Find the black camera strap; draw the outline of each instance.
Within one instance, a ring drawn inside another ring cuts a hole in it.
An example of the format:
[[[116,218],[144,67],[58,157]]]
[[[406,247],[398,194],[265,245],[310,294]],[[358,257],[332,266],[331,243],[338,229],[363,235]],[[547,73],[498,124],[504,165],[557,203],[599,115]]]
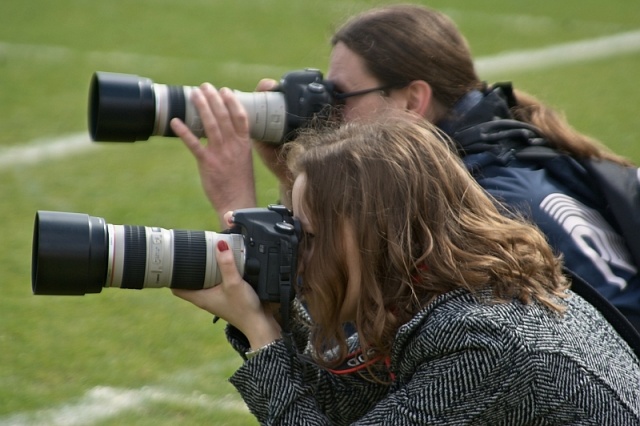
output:
[[[292,280],[294,280],[296,265],[295,247],[291,247],[291,241],[286,238],[280,238],[280,249],[279,278],[280,300],[281,331],[283,340],[289,352],[294,357],[297,353],[291,329],[291,302],[293,298],[293,293]]]

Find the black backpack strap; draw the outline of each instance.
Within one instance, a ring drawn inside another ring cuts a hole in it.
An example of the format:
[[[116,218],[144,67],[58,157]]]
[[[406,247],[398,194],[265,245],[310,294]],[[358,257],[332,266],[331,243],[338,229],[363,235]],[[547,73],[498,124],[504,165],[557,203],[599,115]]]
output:
[[[558,151],[548,146],[540,145],[531,145],[519,148],[516,148],[514,154],[516,159],[526,161],[539,161],[541,162],[555,158],[561,155]]]
[[[585,168],[597,184],[610,212],[614,218],[627,245],[636,266],[640,268],[640,172],[637,168],[624,166],[607,160],[587,159],[578,160]]]
[[[627,343],[635,353],[638,358],[640,358],[640,334],[620,311],[576,273],[564,267],[565,272],[572,280],[571,290],[579,295],[597,309]]]

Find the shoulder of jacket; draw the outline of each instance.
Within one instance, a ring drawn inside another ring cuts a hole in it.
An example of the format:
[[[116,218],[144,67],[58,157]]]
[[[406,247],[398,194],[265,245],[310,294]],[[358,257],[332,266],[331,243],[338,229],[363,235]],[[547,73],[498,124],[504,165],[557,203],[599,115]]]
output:
[[[445,343],[462,335],[479,332],[487,332],[493,329],[509,328],[509,324],[517,321],[530,307],[516,303],[502,303],[492,302],[490,291],[483,291],[473,294],[465,290],[456,290],[440,296],[419,312],[407,323],[400,327],[397,338],[398,344],[410,339],[434,342],[435,338],[439,344]]]

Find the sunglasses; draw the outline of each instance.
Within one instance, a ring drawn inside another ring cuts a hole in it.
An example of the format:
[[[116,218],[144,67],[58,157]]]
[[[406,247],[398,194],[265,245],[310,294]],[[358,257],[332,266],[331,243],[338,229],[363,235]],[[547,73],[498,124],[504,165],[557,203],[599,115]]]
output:
[[[389,85],[385,85],[372,88],[355,91],[349,92],[340,92],[334,90],[332,95],[335,100],[341,102],[348,98],[359,96],[375,92],[380,91],[384,92],[391,89],[398,88],[406,86],[406,84],[391,84]]]

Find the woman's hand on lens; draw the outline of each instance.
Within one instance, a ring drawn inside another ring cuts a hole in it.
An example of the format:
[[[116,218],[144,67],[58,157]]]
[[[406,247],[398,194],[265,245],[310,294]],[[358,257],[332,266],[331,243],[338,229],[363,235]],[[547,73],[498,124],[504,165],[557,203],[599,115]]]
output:
[[[206,83],[192,91],[191,100],[198,112],[208,141],[204,145],[180,119],[174,118],[171,122],[172,129],[196,158],[204,191],[222,221],[221,213],[231,210],[256,206],[256,200],[250,136],[246,111],[230,89],[223,88],[218,91],[210,84]]]
[[[236,266],[233,253],[225,241],[219,240],[216,249],[216,260],[222,276],[222,282],[215,287],[199,290],[172,289],[173,294],[192,303],[202,309],[225,320],[241,331],[248,339],[252,348],[259,348],[281,337],[280,328],[271,311],[268,307],[264,306],[249,283],[243,280]]]

